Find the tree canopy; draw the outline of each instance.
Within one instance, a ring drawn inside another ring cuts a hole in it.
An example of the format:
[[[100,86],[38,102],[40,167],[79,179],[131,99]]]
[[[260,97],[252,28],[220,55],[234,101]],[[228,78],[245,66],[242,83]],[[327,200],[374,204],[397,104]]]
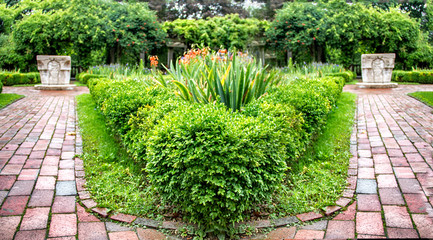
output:
[[[88,66],[105,62],[107,57],[114,61],[118,61],[122,58],[129,56],[137,58],[139,52],[149,52],[154,51],[165,44],[165,34],[154,13],[143,3],[120,3],[110,0],[56,0],[38,1],[24,0],[12,6],[5,4],[0,4],[1,27],[0,38],[0,59],[3,65],[11,65],[25,68],[29,64],[35,63],[35,55],[44,54],[71,55],[76,65]]]

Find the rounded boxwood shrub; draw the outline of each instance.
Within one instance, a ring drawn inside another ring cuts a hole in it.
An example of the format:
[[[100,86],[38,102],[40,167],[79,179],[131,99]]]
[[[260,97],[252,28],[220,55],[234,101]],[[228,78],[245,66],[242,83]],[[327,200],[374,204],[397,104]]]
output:
[[[199,225],[199,228],[218,233],[226,231],[228,227],[244,219],[243,213],[248,210],[252,210],[254,205],[269,201],[274,191],[280,184],[287,169],[285,161],[287,157],[284,145],[281,141],[283,134],[277,130],[276,124],[270,124],[259,119],[228,111],[223,104],[194,104],[172,112],[162,119],[152,132],[147,142],[147,159],[148,163],[146,168],[151,184],[160,195],[165,203],[171,205],[184,212],[187,219]]]

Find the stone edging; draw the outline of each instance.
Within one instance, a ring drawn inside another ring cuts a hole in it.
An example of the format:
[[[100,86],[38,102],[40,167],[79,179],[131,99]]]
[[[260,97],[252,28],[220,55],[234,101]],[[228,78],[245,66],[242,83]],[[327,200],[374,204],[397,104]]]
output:
[[[350,139],[350,152],[354,157],[350,157],[347,182],[349,184],[343,192],[343,196],[337,200],[333,206],[327,206],[324,211],[322,210],[304,213],[293,216],[269,220],[261,220],[237,223],[237,225],[247,224],[259,229],[272,227],[276,228],[285,226],[289,224],[302,222],[302,223],[330,216],[348,206],[352,201],[355,193],[357,178],[357,125],[355,121]],[[114,220],[120,222],[131,224],[131,223],[155,229],[178,230],[187,226],[190,225],[182,222],[164,221],[158,221],[154,220],[121,213],[114,213],[105,208],[96,207],[97,203],[92,199],[90,194],[84,186],[86,182],[83,164],[83,160],[79,158],[75,158],[75,171],[77,191],[81,202],[87,210],[97,214],[103,218]],[[78,125],[77,123],[76,128],[76,155],[83,154],[82,140]],[[355,120],[357,113],[355,111]]]

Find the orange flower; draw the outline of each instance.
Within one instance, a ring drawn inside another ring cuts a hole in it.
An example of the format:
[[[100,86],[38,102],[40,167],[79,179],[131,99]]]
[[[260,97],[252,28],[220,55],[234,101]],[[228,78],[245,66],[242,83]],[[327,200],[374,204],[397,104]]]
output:
[[[151,56],[149,57],[151,62],[151,67],[157,67],[158,63],[158,56],[154,55],[156,56]]]
[[[127,25],[127,27],[130,27],[130,25]]]
[[[314,38],[313,36],[313,40],[316,40],[315,36]]]
[[[226,49],[222,49],[222,51],[220,48],[219,53],[225,54],[226,52],[227,54],[227,50]]]
[[[119,42],[119,39],[116,39],[117,42]]]
[[[303,24],[302,22],[302,26],[305,26],[304,22]]]
[[[113,32],[115,32],[115,29],[113,29]]]

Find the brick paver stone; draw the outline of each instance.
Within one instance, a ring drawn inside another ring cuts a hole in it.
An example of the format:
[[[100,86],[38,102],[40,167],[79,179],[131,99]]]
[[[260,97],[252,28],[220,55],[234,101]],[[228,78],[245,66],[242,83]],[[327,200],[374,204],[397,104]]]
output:
[[[80,222],[99,222],[100,220],[98,218],[91,214],[85,211],[85,208],[84,208],[77,203],[76,204],[78,220]]]
[[[127,231],[131,231],[132,229],[132,228],[125,226],[123,226],[119,224],[111,222],[105,222],[105,224],[107,232],[116,232]]]
[[[323,239],[324,237],[325,232],[324,231],[310,230],[299,230],[296,234],[294,239]]]
[[[419,238],[418,234],[416,230],[411,228],[410,229],[394,228],[389,228],[391,227],[387,228],[388,237],[391,238],[398,239],[407,238],[405,239],[412,238]]]
[[[30,195],[32,192],[35,181],[16,181],[9,193],[9,196],[20,195]]]
[[[374,194],[359,194],[357,197],[358,207],[358,211],[381,211],[381,206],[380,204],[378,195]]]
[[[415,178],[415,176],[411,168],[409,167],[394,167],[395,174],[397,178]]]
[[[383,189],[379,189],[379,193],[381,202],[382,204],[391,205],[404,205],[405,203],[403,199],[402,194],[398,188],[381,188]]]
[[[378,175],[377,177],[378,187],[381,188],[390,188],[397,187],[397,183],[395,178],[394,175]]]
[[[58,181],[56,185],[56,195],[63,195],[61,196],[70,195],[77,195],[77,192],[76,185],[75,181]]]
[[[29,208],[27,209],[22,221],[20,228],[20,230],[29,230],[46,229],[47,227],[47,223],[50,210],[50,208],[46,207],[44,208]]]
[[[56,189],[55,188],[55,183],[56,181],[55,177],[49,176],[40,176],[37,181],[36,184],[35,189],[52,190]]]
[[[41,190],[35,189],[37,190],[34,190],[31,196],[28,206],[31,207],[48,207],[52,205],[53,198],[54,192],[53,190]]]
[[[0,190],[7,190],[11,189],[13,185],[16,180],[16,176],[0,176]]]
[[[159,231],[153,229],[149,229],[137,228],[137,235],[138,235],[140,240],[165,240],[166,238],[166,236],[160,232],[157,232]]]
[[[371,179],[358,179],[357,183],[356,192],[359,194],[376,194],[377,192],[377,184],[375,180]]]
[[[49,232],[49,237],[74,236],[77,232],[77,218],[75,214],[53,214],[51,220]]]
[[[75,196],[56,196],[54,200],[54,202],[52,206],[52,213],[71,213],[75,212],[75,204],[76,206],[75,200]]]
[[[384,231],[383,224],[380,212],[357,212],[356,217],[356,230],[358,234],[377,235],[384,235]]]
[[[20,172],[23,166],[23,164],[9,164],[5,166],[0,173],[0,175],[19,175]]]
[[[356,209],[357,202],[356,201],[350,205],[347,209],[348,210],[344,211],[332,219],[334,220],[353,220],[355,219]]]
[[[405,193],[419,193],[422,191],[419,182],[415,179],[398,179],[398,182],[402,192]]]
[[[39,170],[37,169],[23,169],[18,177],[18,180],[36,180],[38,176]]]
[[[86,222],[82,223],[79,223],[78,228],[78,238],[81,240],[86,240],[99,239],[101,240],[108,239],[107,234],[104,223],[102,222]]]
[[[345,239],[354,238],[355,236],[355,225],[354,221],[329,221],[327,229],[325,238],[338,239]]]
[[[433,223],[433,219],[431,216],[427,215],[417,214],[413,214],[412,217],[421,238],[433,238],[433,227],[432,229]]]
[[[5,200],[0,210],[0,216],[17,215],[22,215],[24,211],[26,205],[29,198],[29,196],[8,196]]]
[[[411,213],[426,213],[427,211],[427,209],[431,209],[431,207],[427,200],[427,199],[423,194],[419,193],[417,194],[404,194],[404,197]]]
[[[413,226],[409,214],[404,206],[383,206],[385,218],[386,225],[387,227],[406,228],[412,228]]]
[[[0,217],[0,239],[12,239],[19,224],[21,219],[21,217],[17,216],[13,216],[9,217]]]
[[[15,236],[14,240],[43,240],[47,238],[45,238],[46,232],[46,230],[31,230],[29,231],[18,231]]]
[[[134,231],[124,231],[122,232],[114,232],[108,233],[109,237],[110,240],[139,240],[138,236],[137,235]]]

